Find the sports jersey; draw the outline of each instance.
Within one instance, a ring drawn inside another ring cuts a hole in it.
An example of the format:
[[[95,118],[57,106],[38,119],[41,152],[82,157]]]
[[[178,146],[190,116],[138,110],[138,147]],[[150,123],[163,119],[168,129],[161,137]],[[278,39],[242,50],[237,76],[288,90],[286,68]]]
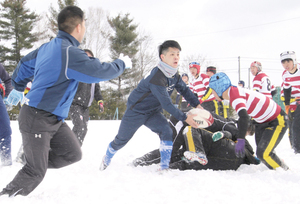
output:
[[[283,83],[283,89],[289,89],[291,86],[291,96],[289,97],[293,98],[300,97],[300,73],[299,69],[300,65],[298,63],[297,66],[297,70],[296,72],[292,74],[286,70],[284,71],[282,75]],[[290,110],[292,111],[296,110],[296,101],[294,101],[290,103]]]
[[[193,80],[191,83],[193,93],[197,93],[198,97],[199,102],[200,100],[203,96],[204,96],[206,92],[208,87],[209,87],[209,79],[210,79],[208,75],[201,73],[198,78]],[[213,94],[209,94],[211,95],[205,100],[206,102],[209,101],[215,100],[215,98]]]
[[[256,122],[261,123],[268,122],[274,120],[279,114],[281,110],[280,106],[272,100],[261,93],[242,88],[234,86],[231,86],[228,93],[230,98],[230,105],[235,109],[237,113],[242,109],[246,109],[248,115],[252,117]]]
[[[254,77],[253,82],[253,90],[257,91],[265,95],[271,99],[272,99],[272,95],[271,92],[275,90],[274,84],[273,86],[270,81],[269,76],[262,72],[260,72]]]

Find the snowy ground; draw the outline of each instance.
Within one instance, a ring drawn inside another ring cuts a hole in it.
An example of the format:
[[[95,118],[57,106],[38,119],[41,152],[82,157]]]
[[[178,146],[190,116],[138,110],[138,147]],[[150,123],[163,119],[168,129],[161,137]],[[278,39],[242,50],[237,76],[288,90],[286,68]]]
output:
[[[58,170],[48,170],[44,180],[32,193],[25,197],[19,195],[12,199],[5,196],[0,197],[0,204],[8,203],[19,204],[54,203],[58,204],[67,203],[113,203],[132,204],[139,203],[148,204],[195,203],[208,204],[220,203],[224,204],[241,203],[245,204],[252,203],[300,203],[299,191],[300,187],[300,155],[295,155],[290,148],[287,134],[277,148],[276,152],[290,167],[290,171],[285,171],[281,168],[274,171],[269,170],[262,164],[255,166],[242,165],[237,171],[214,171],[210,170],[202,171],[184,171],[172,170],[161,175],[156,172],[158,166],[154,165],[147,167],[133,167],[128,165],[132,160],[158,147],[159,143],[159,137],[144,127],[140,128],[131,141],[115,155],[110,166],[104,171],[99,171],[100,162],[108,144],[117,133],[120,121],[90,121],[88,134],[83,145],[83,157],[80,162]],[[13,178],[22,166],[18,162],[9,167],[0,167],[0,188],[5,187]],[[14,159],[21,143],[21,138],[16,121],[12,121],[11,125],[13,130],[13,141],[12,146]],[[254,140],[252,136],[249,140],[254,146]],[[71,122],[67,121],[71,127]]]

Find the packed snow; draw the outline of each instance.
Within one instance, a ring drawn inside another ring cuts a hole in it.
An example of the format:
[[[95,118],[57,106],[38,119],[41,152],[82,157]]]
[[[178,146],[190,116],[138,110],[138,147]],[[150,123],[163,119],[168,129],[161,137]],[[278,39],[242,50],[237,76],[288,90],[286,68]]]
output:
[[[110,166],[104,171],[99,171],[100,162],[106,150],[107,146],[117,133],[120,121],[102,121],[89,121],[88,132],[82,147],[83,157],[79,162],[61,169],[49,169],[41,184],[28,196],[17,196],[11,199],[6,195],[0,197],[0,203],[17,204],[54,203],[59,204],[64,203],[113,203],[132,204],[139,203],[148,204],[195,203],[208,204],[220,203],[224,204],[241,203],[245,204],[262,203],[300,203],[299,191],[300,187],[300,155],[295,155],[290,147],[287,133],[275,151],[286,163],[291,169],[285,172],[282,168],[270,170],[264,165],[243,165],[236,171],[220,171],[204,170],[200,171],[190,170],[186,171],[172,170],[161,174],[157,172],[158,164],[146,167],[134,167],[129,164],[136,158],[141,156],[150,151],[159,147],[159,137],[144,126],[139,129],[129,143],[115,155]],[[5,187],[14,177],[22,165],[15,162],[9,167],[0,167],[0,188]],[[12,140],[12,153],[14,159],[21,143],[21,135],[19,131],[17,121],[12,121],[11,126],[13,131]],[[255,149],[254,137],[248,137],[248,139]],[[72,129],[72,123],[67,121],[67,122]]]

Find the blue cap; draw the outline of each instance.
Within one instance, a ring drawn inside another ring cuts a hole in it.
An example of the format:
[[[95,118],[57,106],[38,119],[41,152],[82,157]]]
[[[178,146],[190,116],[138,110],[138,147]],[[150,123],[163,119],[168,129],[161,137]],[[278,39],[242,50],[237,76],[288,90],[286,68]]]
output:
[[[185,76],[187,76],[189,79],[188,74],[184,73],[183,72],[182,77]]]
[[[221,72],[218,73],[213,75],[210,79],[209,83],[209,87],[213,89],[217,94],[220,97],[222,97],[223,92],[224,92],[231,86],[231,82],[229,78],[225,73]]]
[[[244,88],[245,86],[245,82],[241,80],[241,81],[238,82],[238,84],[242,84]]]

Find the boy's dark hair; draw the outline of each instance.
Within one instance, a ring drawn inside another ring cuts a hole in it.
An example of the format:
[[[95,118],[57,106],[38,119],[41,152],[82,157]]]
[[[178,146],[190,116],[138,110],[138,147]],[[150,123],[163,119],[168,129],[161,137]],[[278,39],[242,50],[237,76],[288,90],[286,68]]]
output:
[[[88,53],[93,57],[94,57],[94,55],[92,51],[88,49],[84,49],[85,52]]]
[[[243,87],[245,87],[245,82],[241,80],[237,83],[240,84],[242,84]]]
[[[58,15],[57,21],[58,23],[58,29],[68,33],[71,34],[77,25],[82,23],[84,18],[84,14],[82,10],[79,7],[75,6],[67,6],[63,9],[62,9]]]
[[[211,72],[215,74],[216,74],[216,67],[212,66],[208,66],[210,67],[207,67],[206,72]]]
[[[159,46],[158,48],[159,54],[159,58],[162,53],[163,55],[163,52],[167,51],[170,47],[179,49],[181,52],[181,48],[179,44],[179,43],[173,40],[170,40],[166,41]]]

